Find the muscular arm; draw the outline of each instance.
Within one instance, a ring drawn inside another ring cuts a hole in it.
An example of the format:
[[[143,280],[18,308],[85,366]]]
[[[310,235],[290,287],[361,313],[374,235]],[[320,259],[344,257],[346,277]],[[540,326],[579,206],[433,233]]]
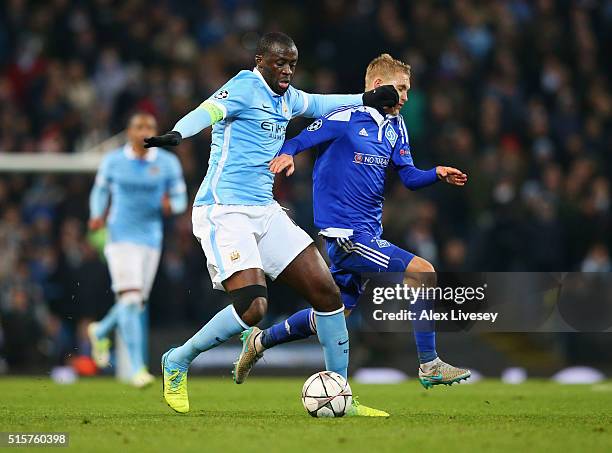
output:
[[[304,110],[300,115],[313,118],[316,118],[324,116],[341,107],[355,105],[363,105],[363,94],[345,95],[341,95],[331,94],[327,95],[317,94],[311,94],[302,92],[304,97]]]
[[[163,135],[145,138],[145,147],[166,146],[176,146],[180,144],[181,140],[195,135],[204,129],[228,117],[236,116],[245,106],[246,95],[240,91],[238,86],[236,89],[232,88],[236,83],[230,81],[216,94],[205,101],[178,121],[171,131]]]
[[[197,134],[202,130],[214,124],[224,118],[224,112],[218,105],[205,101],[199,106],[180,119],[173,128],[173,131],[179,132],[182,138],[187,138]]]
[[[391,107],[395,105],[399,102],[399,96],[393,85],[383,85],[361,94],[349,95],[339,95],[333,94],[329,95],[311,94],[297,90],[302,101],[302,107],[296,116],[317,117],[324,116],[341,107],[348,106],[359,106],[363,105],[374,108],[382,113],[385,107]]]

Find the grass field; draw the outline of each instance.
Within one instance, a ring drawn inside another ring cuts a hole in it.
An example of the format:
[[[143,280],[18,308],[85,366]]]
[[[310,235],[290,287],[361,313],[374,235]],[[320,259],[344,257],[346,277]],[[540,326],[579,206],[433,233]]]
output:
[[[505,385],[495,381],[483,381],[476,384],[434,388],[425,392],[415,380],[398,385],[353,385],[353,390],[363,402],[393,413],[390,419],[314,419],[306,414],[299,401],[302,379],[252,379],[245,385],[237,386],[229,379],[190,379],[191,411],[188,415],[176,415],[162,402],[159,386],[143,390],[136,390],[105,379],[83,379],[74,385],[60,386],[44,378],[2,378],[0,382],[0,431],[61,431],[70,433],[70,449],[80,451],[173,451],[223,452],[248,451],[320,452],[362,451],[379,452],[432,451],[612,451],[612,382],[590,386],[565,386],[536,381],[517,386]]]

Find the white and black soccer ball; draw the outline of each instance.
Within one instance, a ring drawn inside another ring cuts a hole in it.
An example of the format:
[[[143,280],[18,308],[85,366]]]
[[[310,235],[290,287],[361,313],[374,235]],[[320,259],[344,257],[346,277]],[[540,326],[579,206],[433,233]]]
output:
[[[352,404],[352,392],[348,383],[342,376],[337,373],[329,371],[321,371],[308,378],[304,384],[302,391],[302,400],[304,407],[311,416],[316,417],[343,417]]]

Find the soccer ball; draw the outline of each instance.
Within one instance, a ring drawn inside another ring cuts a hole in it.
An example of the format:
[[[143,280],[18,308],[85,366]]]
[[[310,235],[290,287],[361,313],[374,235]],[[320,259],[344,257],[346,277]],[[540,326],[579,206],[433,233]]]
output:
[[[342,417],[346,412],[352,403],[352,391],[347,381],[340,375],[334,372],[328,371],[321,371],[308,378],[304,384],[302,391],[302,400],[304,407],[311,416],[316,417]]]

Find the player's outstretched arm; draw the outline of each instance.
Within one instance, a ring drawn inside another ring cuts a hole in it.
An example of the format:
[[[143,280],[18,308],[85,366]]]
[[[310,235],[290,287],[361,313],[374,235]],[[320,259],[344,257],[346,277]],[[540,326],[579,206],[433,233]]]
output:
[[[374,108],[380,111],[385,107],[390,107],[396,105],[399,101],[399,96],[395,88],[391,85],[384,85],[361,94],[353,95],[341,95],[331,94],[327,95],[319,94],[312,94],[300,92],[304,99],[304,104],[303,111],[300,115],[308,117],[316,118],[324,116],[341,107],[355,105],[363,105]]]
[[[399,168],[398,173],[405,187],[411,190],[417,190],[435,183],[439,180],[437,173],[437,167],[427,170],[422,170],[417,168],[413,164],[409,165],[406,165]]]
[[[400,168],[398,172],[403,183],[409,190],[417,190],[431,185],[440,180],[441,180],[453,185],[462,186],[467,182],[467,175],[457,169],[452,167],[440,166],[435,167],[429,170],[422,170],[417,168],[413,165],[406,165]]]
[[[150,137],[144,139],[146,148],[154,147],[175,146],[179,145],[183,138],[187,138],[197,134],[202,130],[223,119],[223,111],[217,106],[210,102],[205,101],[198,107],[190,112],[178,121],[172,130],[163,135]]]
[[[436,171],[437,177],[442,180],[449,184],[453,185],[462,186],[467,182],[467,175],[460,170],[453,167],[441,166],[437,166]]]
[[[276,174],[286,170],[286,176],[290,176],[294,171],[294,165],[293,156],[305,150],[326,142],[337,139],[343,136],[347,128],[348,121],[341,121],[319,118],[295,137],[285,142],[275,158],[272,159],[269,165],[270,171]]]
[[[400,130],[401,140],[398,140],[391,157],[392,162],[400,177],[404,185],[411,190],[416,190],[433,184],[440,180],[442,180],[450,184],[462,186],[467,182],[467,175],[454,167],[439,166],[426,170],[422,170],[415,167],[411,153],[408,139],[408,135],[402,118],[400,116]]]

